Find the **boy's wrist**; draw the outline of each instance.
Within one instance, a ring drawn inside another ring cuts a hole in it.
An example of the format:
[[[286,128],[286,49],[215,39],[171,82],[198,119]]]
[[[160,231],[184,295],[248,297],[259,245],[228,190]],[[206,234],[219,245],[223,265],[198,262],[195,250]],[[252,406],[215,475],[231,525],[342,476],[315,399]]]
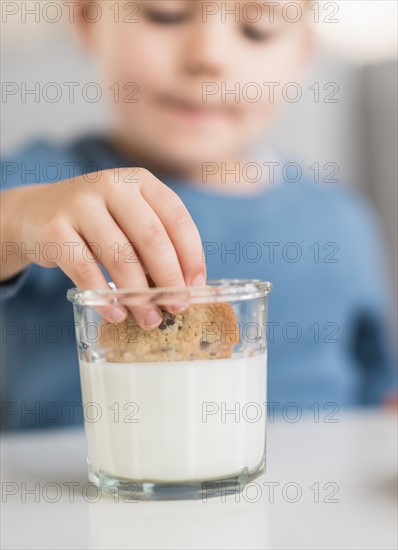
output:
[[[13,278],[33,263],[29,258],[27,242],[24,236],[23,227],[24,215],[29,207],[30,195],[38,191],[35,186],[30,186],[25,188],[19,187],[2,193],[1,240],[2,247],[0,273],[0,279],[4,282]]]

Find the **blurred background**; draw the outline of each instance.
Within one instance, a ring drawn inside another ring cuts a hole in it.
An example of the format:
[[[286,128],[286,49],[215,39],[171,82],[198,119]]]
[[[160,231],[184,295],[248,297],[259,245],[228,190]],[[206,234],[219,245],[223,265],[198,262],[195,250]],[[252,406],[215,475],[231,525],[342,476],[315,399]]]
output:
[[[278,146],[288,159],[309,167],[318,161],[321,166],[329,162],[339,166],[338,180],[361,188],[371,201],[379,214],[387,241],[392,279],[397,280],[397,108],[396,104],[397,82],[397,2],[393,0],[341,0],[333,2],[318,2],[319,23],[313,23],[320,42],[319,53],[307,78],[309,85],[319,81],[321,92],[325,83],[336,83],[339,88],[337,103],[314,102],[312,94],[306,93],[298,103],[289,105],[283,120],[271,137],[271,144]],[[74,82],[82,84],[97,80],[95,64],[88,54],[84,53],[74,39],[70,23],[64,20],[53,23],[57,11],[49,9],[47,21],[41,16],[39,24],[33,15],[27,15],[24,22],[19,14],[5,18],[4,8],[7,4],[34,10],[35,1],[23,2],[2,2],[2,21],[1,56],[3,83],[27,84],[27,89],[33,89],[36,84]],[[58,102],[36,101],[30,95],[24,104],[19,93],[2,99],[1,143],[3,155],[38,137],[65,139],[84,132],[101,130],[108,124],[102,104],[85,102],[81,94],[77,94],[77,101],[70,104],[66,92]]]

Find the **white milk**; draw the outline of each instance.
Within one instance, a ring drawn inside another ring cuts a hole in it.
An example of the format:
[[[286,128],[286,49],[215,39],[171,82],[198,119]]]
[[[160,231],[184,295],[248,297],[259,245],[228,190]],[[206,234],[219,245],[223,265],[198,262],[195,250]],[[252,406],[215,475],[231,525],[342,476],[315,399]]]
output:
[[[102,472],[111,477],[163,482],[215,479],[238,474],[245,468],[252,470],[261,463],[265,446],[266,394],[266,353],[257,356],[232,359],[154,363],[80,363],[82,389],[89,462],[96,475]]]

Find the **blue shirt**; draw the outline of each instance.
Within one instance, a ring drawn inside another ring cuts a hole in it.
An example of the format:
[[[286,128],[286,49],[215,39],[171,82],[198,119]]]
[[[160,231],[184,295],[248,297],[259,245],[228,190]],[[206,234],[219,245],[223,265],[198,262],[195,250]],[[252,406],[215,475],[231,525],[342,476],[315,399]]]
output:
[[[268,400],[276,413],[286,411],[290,403],[303,412],[318,406],[327,413],[344,406],[380,403],[388,392],[395,388],[395,361],[388,335],[389,300],[379,228],[368,205],[352,191],[324,184],[314,184],[304,179],[295,183],[279,182],[255,195],[236,196],[174,181],[164,180],[182,199],[197,225],[203,241],[209,278],[258,278],[273,282],[274,290],[269,299],[269,345]],[[2,315],[2,427],[18,428],[82,423],[81,398],[72,306],[66,299],[66,291],[75,284],[59,269],[47,269],[32,264],[19,275],[1,285]],[[68,179],[73,175],[132,164],[119,156],[105,139],[88,137],[63,147],[39,141],[2,163],[2,189]]]

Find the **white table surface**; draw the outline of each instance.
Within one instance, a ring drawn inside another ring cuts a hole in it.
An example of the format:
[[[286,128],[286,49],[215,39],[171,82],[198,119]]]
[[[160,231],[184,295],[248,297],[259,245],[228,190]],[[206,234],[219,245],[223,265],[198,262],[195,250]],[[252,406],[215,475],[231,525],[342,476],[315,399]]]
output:
[[[207,549],[334,549],[397,549],[397,416],[390,412],[353,412],[337,413],[338,423],[315,422],[310,416],[293,423],[281,419],[268,425],[268,472],[240,496],[240,502],[236,502],[235,495],[206,501],[142,502],[115,502],[109,497],[100,496],[98,502],[93,502],[97,495],[87,478],[85,459],[85,443],[83,431],[77,428],[4,435],[1,440],[2,468],[2,549],[9,549],[128,549]],[[270,483],[275,483],[274,497],[270,498]],[[315,501],[315,487],[319,487],[319,502]],[[302,496],[293,502],[299,489]]]

